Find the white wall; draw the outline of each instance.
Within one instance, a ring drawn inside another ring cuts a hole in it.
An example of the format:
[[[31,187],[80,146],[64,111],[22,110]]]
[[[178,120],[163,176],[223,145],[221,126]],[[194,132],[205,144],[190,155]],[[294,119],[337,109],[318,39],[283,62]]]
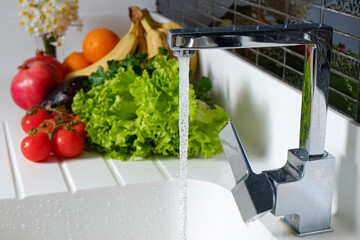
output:
[[[101,17],[93,19],[91,23],[85,24],[81,32],[76,31],[75,27],[70,28],[65,35],[65,42],[63,46],[59,51],[59,60],[63,60],[66,55],[73,51],[82,51],[82,40],[90,30],[89,26],[96,27],[105,27],[111,29],[121,37],[125,34],[128,26],[130,26],[130,21],[124,21],[124,17],[128,20],[128,6],[138,6],[142,8],[146,8],[151,12],[156,11],[156,1],[154,0],[93,0],[79,0],[79,15],[81,19],[85,20],[92,16],[108,16],[108,18]],[[34,38],[26,31],[24,27],[20,25],[20,21],[16,13],[17,12],[18,0],[2,0],[0,10],[0,77],[4,76],[10,78],[16,74],[18,66],[27,58],[34,56],[36,47]],[[71,42],[71,49],[69,46],[68,42]]]

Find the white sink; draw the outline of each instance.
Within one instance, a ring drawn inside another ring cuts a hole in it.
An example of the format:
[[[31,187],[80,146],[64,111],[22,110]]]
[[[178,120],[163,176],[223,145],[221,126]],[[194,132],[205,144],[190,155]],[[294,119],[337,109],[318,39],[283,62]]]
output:
[[[53,157],[45,163],[36,163],[26,160],[21,153],[18,146],[25,135],[19,127],[18,120],[23,115],[23,111],[14,111],[9,120],[0,121],[0,240],[81,239],[125,239],[174,240],[179,239],[180,231],[179,184],[178,179],[179,159],[156,159],[122,162],[118,160],[104,159],[97,153],[85,152],[75,159],[64,159]],[[247,236],[253,239],[274,239],[269,230],[260,222],[254,222],[248,228],[243,222],[230,190],[235,183],[228,163],[223,153],[209,159],[192,159],[188,161],[188,239],[198,240],[207,239],[240,239]]]
[[[93,190],[84,190],[73,193],[60,193],[28,197],[21,200],[2,201],[0,208],[0,239],[94,239],[134,239],[174,240],[179,239],[179,208],[178,189],[179,183],[176,179],[172,181],[161,181],[127,185],[122,187],[110,187]],[[243,223],[230,191],[213,183],[197,180],[188,180],[188,239],[197,240],[225,239],[229,240],[236,239],[275,239],[268,229],[259,221],[255,222],[248,226]]]
[[[267,228],[259,221],[254,222],[247,226],[243,222],[232,195],[230,191],[211,183],[200,181],[189,181],[188,216],[188,239],[225,239],[229,240],[250,239],[261,239],[263,240],[276,239]]]
[[[19,127],[18,121],[23,115],[22,111],[16,110],[5,120],[0,119],[0,240],[78,239],[123,239],[128,240],[155,239],[174,240],[179,239],[180,232],[179,225],[180,221],[178,172],[179,168],[178,159],[154,159],[143,161],[133,161],[105,160],[98,153],[83,152],[81,156],[75,159],[58,159],[54,157],[44,163],[33,163],[23,157],[18,146],[25,135]],[[243,222],[229,189],[234,186],[234,179],[224,153],[209,159],[191,159],[188,163],[188,240],[233,239],[287,239],[298,239],[278,219],[269,214],[247,226]],[[308,240],[332,239],[358,239],[353,230],[349,229],[340,218],[333,216],[334,232],[323,235],[316,235],[305,238]],[[252,161],[259,164],[258,169],[269,169],[261,165],[262,161]]]

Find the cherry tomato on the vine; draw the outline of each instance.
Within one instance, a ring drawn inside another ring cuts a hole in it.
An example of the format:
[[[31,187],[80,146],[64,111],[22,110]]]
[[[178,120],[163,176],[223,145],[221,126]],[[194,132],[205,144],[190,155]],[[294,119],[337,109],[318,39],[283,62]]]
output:
[[[65,108],[61,107],[53,108],[49,107],[43,108],[36,106],[31,108],[23,118],[21,123],[22,127],[29,135],[22,140],[21,145],[21,150],[24,156],[28,159],[35,162],[40,162],[46,160],[52,152],[61,157],[76,157],[84,150],[86,137],[85,124],[76,116],[74,116],[72,112]]]
[[[81,134],[84,136],[86,136],[87,132],[86,133],[85,126],[86,126],[85,123],[81,122],[77,122],[75,125],[71,126],[71,130],[72,129]]]
[[[85,129],[86,126],[84,122],[82,122],[78,116],[74,116],[72,119],[75,124],[72,124],[71,127],[73,129],[77,132],[85,136],[87,133]]]
[[[49,118],[50,117],[49,113],[45,110],[40,108],[32,108],[34,109],[30,109],[28,113],[22,118],[21,123],[22,128],[27,134],[32,127],[38,127],[44,120]]]
[[[54,118],[50,118],[45,120],[40,124],[38,128],[40,129],[47,130],[45,131],[40,130],[38,131],[46,132],[46,131],[50,132],[52,131],[56,123],[56,120]]]
[[[52,144],[54,152],[59,156],[64,157],[75,157],[79,155],[83,150],[85,145],[85,137],[77,132],[72,130],[60,129],[58,129],[54,134],[52,140]]]
[[[84,136],[86,136],[87,133],[85,129],[86,125],[76,116],[74,116],[74,117],[63,125],[59,127],[61,128],[58,129],[74,130],[78,133],[79,133]]]
[[[39,132],[33,135],[30,135],[24,138],[21,143],[21,150],[24,156],[29,160],[36,162],[40,162],[46,160],[49,156],[52,151],[52,144],[47,134],[43,134],[40,130]]]
[[[71,115],[70,111],[64,108],[59,108],[57,109],[55,110],[57,111],[53,111],[51,115],[51,117],[57,120],[60,120],[71,119],[70,113]]]

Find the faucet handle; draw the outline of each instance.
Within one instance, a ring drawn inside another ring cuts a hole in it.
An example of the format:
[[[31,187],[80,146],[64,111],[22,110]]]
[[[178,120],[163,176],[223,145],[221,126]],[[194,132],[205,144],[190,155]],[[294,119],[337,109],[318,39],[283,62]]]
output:
[[[232,121],[228,121],[228,122],[219,133],[219,136],[224,152],[232,170],[235,180],[236,184],[249,176],[252,171],[247,157],[244,149],[235,129],[234,125]]]
[[[271,183],[265,172],[256,175],[252,170],[245,152],[232,121],[229,121],[220,132],[219,136],[223,149],[228,160],[234,176],[236,184],[232,191],[232,193],[245,223],[248,223],[257,219],[273,209],[274,205],[274,191]]]

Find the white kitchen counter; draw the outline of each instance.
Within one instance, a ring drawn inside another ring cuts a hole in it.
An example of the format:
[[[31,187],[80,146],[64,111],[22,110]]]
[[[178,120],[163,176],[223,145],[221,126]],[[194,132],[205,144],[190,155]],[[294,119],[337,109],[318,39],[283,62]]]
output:
[[[1,120],[0,137],[0,152],[1,156],[0,167],[2,181],[0,181],[0,199],[22,199],[26,197],[54,193],[67,192],[113,186],[121,187],[127,184],[138,183],[152,181],[162,181],[171,180],[178,177],[178,160],[175,158],[142,160],[121,162],[120,160],[104,159],[99,153],[84,151],[79,157],[72,159],[65,159],[52,155],[47,161],[40,163],[32,162],[26,159],[22,154],[20,148],[21,141],[26,135],[21,128],[20,121],[24,111],[13,106],[11,113],[7,114],[7,119]],[[219,184],[230,189],[233,182],[233,178],[228,164],[223,154],[210,159],[195,159],[189,160],[189,178],[206,180]],[[9,106],[13,105],[9,101]],[[206,165],[206,171],[203,170]]]

